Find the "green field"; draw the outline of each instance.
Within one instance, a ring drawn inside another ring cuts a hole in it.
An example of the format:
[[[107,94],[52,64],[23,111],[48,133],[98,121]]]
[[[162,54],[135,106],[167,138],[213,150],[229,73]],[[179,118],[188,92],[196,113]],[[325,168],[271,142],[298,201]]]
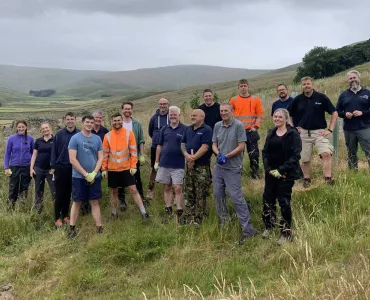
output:
[[[313,187],[305,191],[298,182],[295,187],[292,202],[295,238],[294,242],[280,247],[276,246],[276,239],[264,240],[258,237],[249,240],[242,246],[235,244],[239,237],[239,227],[235,214],[232,225],[225,229],[219,228],[212,197],[208,199],[209,216],[199,229],[189,226],[178,226],[174,220],[162,225],[163,198],[160,186],[148,211],[152,217],[151,224],[143,224],[136,206],[130,200],[128,211],[122,213],[119,220],[105,223],[105,232],[101,235],[95,234],[91,215],[78,220],[79,236],[73,241],[66,240],[66,231],[53,229],[53,207],[48,193],[45,210],[40,216],[31,212],[32,192],[27,202],[19,205],[16,212],[11,214],[6,211],[7,181],[4,174],[0,174],[0,286],[9,283],[13,285],[15,299],[239,299],[370,299],[370,249],[369,171],[363,162],[359,172],[348,172],[346,166],[344,142],[340,139],[339,159],[335,164],[334,171],[336,182],[335,186],[326,186],[321,178],[321,162],[315,159]],[[265,119],[261,129],[261,146],[264,140],[267,129],[273,126],[269,117],[271,103],[275,98],[275,86],[282,78],[264,75],[257,79],[251,80],[250,87],[265,100]],[[263,180],[253,181],[244,176],[243,181],[243,191],[252,208],[252,222],[259,231],[264,231],[261,219]],[[315,82],[317,89],[327,93],[335,103],[338,91],[347,88],[343,72],[335,77]],[[135,116],[147,127],[149,117],[161,95],[155,95],[142,99],[135,100]],[[200,86],[163,94],[175,104],[181,105]],[[235,90],[235,82],[212,85],[222,99],[227,99]],[[110,110],[119,106],[121,99],[114,99],[101,103],[96,99],[85,106],[92,110],[98,107]],[[105,221],[110,215],[106,184],[104,182],[104,196],[102,202],[102,209]],[[366,87],[370,84],[369,63],[358,67],[365,75],[361,80]],[[183,105],[182,117],[185,123],[189,122],[189,106]],[[299,87],[291,84],[291,76],[287,74],[284,80],[292,90],[299,91]],[[143,168],[143,178],[146,186],[148,175],[148,163]],[[248,174],[249,164],[244,159],[244,174]],[[0,140],[0,153],[4,151],[4,139]],[[150,147],[146,146],[146,158]],[[146,138],[147,145],[151,142]]]

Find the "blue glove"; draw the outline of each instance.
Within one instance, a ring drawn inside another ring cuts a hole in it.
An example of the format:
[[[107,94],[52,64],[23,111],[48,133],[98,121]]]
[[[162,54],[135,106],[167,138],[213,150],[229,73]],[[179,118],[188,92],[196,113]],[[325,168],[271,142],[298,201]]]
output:
[[[221,165],[224,165],[227,161],[227,160],[226,156],[225,156],[220,153],[219,153],[216,158],[216,162]]]

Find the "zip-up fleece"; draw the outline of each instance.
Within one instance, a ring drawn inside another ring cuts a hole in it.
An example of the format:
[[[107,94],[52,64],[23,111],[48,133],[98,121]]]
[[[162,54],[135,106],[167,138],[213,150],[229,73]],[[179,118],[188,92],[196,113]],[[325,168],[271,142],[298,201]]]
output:
[[[80,131],[79,129],[75,128],[75,130],[71,132],[69,131],[65,128],[58,130],[55,135],[52,148],[50,165],[52,169],[54,169],[56,165],[71,165],[70,163],[68,151],[68,145],[71,138],[74,135]]]
[[[105,135],[103,143],[103,147],[104,159],[102,165],[102,170],[105,171],[105,170],[117,172],[128,170],[132,168],[136,168],[137,162],[137,149],[135,137],[133,131],[128,131],[123,127],[117,131],[114,129],[109,132]]]
[[[160,137],[160,129],[169,124],[169,116],[168,114],[164,115],[160,115],[160,110],[158,108],[156,112],[151,118],[149,124],[148,131],[149,135],[152,139],[152,148],[156,147],[159,143]]]
[[[4,157],[4,169],[9,169],[9,167],[14,167],[29,166],[30,164],[34,146],[34,141],[33,137],[29,135],[25,136],[25,135],[16,134],[11,136],[10,136],[7,142],[6,149]]]

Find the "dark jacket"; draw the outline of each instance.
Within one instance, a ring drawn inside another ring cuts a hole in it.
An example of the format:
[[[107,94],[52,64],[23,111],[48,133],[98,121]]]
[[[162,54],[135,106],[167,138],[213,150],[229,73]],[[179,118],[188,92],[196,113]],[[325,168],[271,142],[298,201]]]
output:
[[[68,146],[70,140],[72,136],[80,131],[79,129],[75,128],[75,130],[71,132],[69,131],[65,128],[64,128],[57,131],[54,138],[51,154],[50,166],[54,169],[57,165],[66,165],[71,166],[69,159]]]
[[[281,175],[283,175],[288,179],[297,179],[301,178],[302,171],[300,167],[299,161],[301,157],[300,154],[302,150],[302,144],[301,140],[300,135],[295,128],[288,126],[287,129],[287,134],[283,137],[284,164],[278,167],[277,169]],[[268,147],[269,141],[272,135],[276,133],[277,127],[268,131],[265,144],[262,153],[264,168],[266,173],[272,170],[268,162],[269,155],[269,151]]]
[[[169,117],[168,113],[165,115],[161,115],[159,109],[157,109],[156,113],[152,116],[149,123],[148,130],[149,135],[152,139],[152,147],[156,147],[159,143],[160,135],[160,129],[169,124]]]

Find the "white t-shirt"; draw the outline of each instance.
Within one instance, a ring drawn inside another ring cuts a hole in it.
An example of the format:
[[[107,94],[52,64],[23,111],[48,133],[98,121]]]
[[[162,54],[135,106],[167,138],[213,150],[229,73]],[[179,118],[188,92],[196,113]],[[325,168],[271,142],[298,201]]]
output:
[[[123,120],[123,127],[127,130],[132,131],[132,121],[128,122],[124,122]]]

